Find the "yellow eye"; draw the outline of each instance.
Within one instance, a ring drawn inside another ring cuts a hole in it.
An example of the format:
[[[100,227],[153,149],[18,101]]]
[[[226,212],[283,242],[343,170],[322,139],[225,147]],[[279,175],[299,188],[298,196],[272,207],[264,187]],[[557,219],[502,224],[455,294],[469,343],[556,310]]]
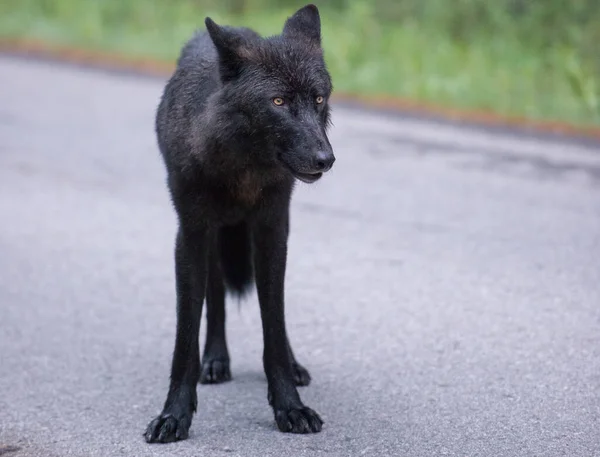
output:
[[[324,97],[322,96],[317,96],[316,99],[316,103],[318,104],[322,104],[324,101]]]
[[[283,98],[279,97],[277,97],[273,99],[273,103],[277,106],[281,106],[285,103],[284,102]]]

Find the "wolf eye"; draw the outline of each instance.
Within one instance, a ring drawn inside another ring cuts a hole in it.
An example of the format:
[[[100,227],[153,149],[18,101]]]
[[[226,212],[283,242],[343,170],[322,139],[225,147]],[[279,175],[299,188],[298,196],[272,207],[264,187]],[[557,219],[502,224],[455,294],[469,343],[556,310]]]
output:
[[[322,104],[324,101],[324,97],[322,96],[317,96],[316,99],[316,103],[318,104]]]
[[[275,97],[273,100],[273,103],[277,106],[281,106],[285,103],[284,102],[283,98],[279,97]]]

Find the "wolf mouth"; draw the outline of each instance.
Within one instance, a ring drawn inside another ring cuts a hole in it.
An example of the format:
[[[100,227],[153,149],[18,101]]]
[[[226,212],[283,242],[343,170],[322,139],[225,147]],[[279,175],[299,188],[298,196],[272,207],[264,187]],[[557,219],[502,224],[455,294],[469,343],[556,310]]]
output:
[[[291,171],[294,177],[306,183],[313,183],[320,179],[322,177],[323,173],[319,172],[314,174],[306,173],[302,173],[294,171]]]
[[[324,173],[320,172],[312,173],[300,172],[296,170],[285,162],[280,154],[278,157],[281,164],[283,164],[286,169],[297,179],[308,184],[313,183],[320,179]]]

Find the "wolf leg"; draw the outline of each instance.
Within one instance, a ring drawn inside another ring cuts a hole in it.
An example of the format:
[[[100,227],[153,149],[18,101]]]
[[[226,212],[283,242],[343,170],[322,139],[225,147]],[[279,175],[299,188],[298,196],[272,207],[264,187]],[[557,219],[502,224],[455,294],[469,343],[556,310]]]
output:
[[[323,422],[317,413],[303,404],[298,393],[295,383],[291,353],[286,334],[284,315],[284,285],[287,249],[287,237],[288,211],[287,207],[282,211],[270,211],[271,217],[256,224],[253,231],[256,279],[263,328],[264,348],[263,361],[268,382],[269,402],[273,408],[276,422],[280,431],[295,433],[313,433],[321,431]]]
[[[199,343],[198,339],[207,275],[207,263],[208,234],[204,229],[186,230],[180,226],[177,236],[175,252],[177,303],[177,324],[175,348],[173,355],[169,389],[162,413],[149,423],[144,435],[147,442],[157,442],[166,443],[186,439],[197,404],[196,386],[200,375]]]
[[[210,251],[207,287],[207,332],[202,361],[202,368],[200,378],[200,384],[216,384],[231,380],[230,361],[226,340],[225,324],[226,320],[225,303],[225,289],[222,270],[219,259],[219,254],[215,243]]]

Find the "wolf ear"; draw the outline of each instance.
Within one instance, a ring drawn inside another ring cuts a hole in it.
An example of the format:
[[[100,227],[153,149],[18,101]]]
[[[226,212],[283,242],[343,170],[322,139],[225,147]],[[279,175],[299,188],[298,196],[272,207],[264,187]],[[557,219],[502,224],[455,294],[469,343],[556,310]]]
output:
[[[237,77],[241,71],[245,60],[249,58],[251,53],[246,39],[240,34],[231,28],[219,26],[208,16],[205,20],[206,29],[217,50],[219,57],[219,66],[222,80],[225,82]]]
[[[298,38],[319,45],[321,44],[321,30],[320,17],[318,9],[315,5],[310,4],[297,11],[294,15],[287,19],[283,31],[283,35],[286,36]]]

